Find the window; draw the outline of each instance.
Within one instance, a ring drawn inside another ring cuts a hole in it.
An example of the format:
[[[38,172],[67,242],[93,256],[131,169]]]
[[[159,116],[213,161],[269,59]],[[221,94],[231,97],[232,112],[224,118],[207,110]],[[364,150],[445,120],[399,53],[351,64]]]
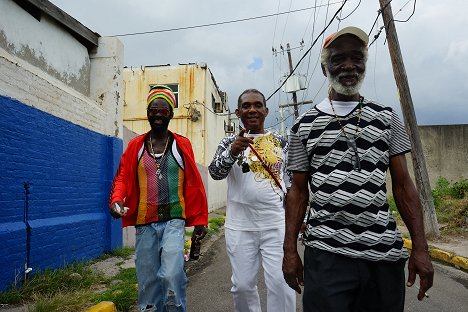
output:
[[[163,84],[169,87],[173,92],[175,96],[176,100],[176,106],[173,108],[178,108],[179,106],[178,88],[178,84]],[[150,84],[149,87],[150,88],[155,85],[158,85],[156,84]]]
[[[220,101],[216,102],[216,100],[213,94],[212,95],[212,106],[215,113],[221,113],[223,112],[223,108]]]

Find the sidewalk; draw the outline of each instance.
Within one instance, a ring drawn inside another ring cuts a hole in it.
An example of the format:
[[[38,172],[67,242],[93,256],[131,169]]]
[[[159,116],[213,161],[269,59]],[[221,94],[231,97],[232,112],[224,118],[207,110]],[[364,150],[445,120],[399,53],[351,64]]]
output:
[[[433,260],[440,261],[446,264],[463,270],[468,271],[468,238],[458,237],[451,237],[449,242],[443,242],[439,240],[428,240],[430,255]],[[404,239],[405,246],[410,250],[412,249],[412,241],[409,239]]]

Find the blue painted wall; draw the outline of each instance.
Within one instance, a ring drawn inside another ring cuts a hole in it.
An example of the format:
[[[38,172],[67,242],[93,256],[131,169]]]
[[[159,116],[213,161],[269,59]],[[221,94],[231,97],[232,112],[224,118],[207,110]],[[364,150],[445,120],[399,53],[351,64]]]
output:
[[[56,268],[70,262],[91,259],[122,245],[122,236],[120,221],[113,221],[108,212],[108,196],[111,182],[122,152],[122,140],[102,135],[23,104],[13,99],[0,96],[0,291],[8,288],[14,281],[16,276],[22,279],[29,248],[29,267],[33,268],[33,272],[47,268]],[[27,226],[30,230],[29,241],[27,237]],[[27,195],[25,187],[29,187]]]

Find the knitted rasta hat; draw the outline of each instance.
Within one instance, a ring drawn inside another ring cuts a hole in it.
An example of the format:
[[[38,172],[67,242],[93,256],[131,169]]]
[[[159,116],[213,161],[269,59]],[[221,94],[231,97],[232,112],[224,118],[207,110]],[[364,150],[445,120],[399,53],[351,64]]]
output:
[[[147,108],[148,108],[152,101],[158,98],[160,98],[166,100],[173,110],[176,104],[176,99],[175,95],[171,89],[168,86],[164,85],[153,85],[155,86],[151,86],[147,99]]]

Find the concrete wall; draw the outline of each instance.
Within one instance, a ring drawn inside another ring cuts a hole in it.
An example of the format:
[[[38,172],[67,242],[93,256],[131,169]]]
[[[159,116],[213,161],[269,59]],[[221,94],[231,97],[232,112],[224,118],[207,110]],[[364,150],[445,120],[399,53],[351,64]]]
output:
[[[468,178],[468,164],[467,160],[468,150],[468,125],[436,125],[432,126],[418,126],[429,178],[431,189],[435,188],[438,178],[442,177],[446,178],[450,181],[455,182],[462,178]],[[407,153],[406,158],[409,173],[415,183],[413,164],[412,153]],[[391,177],[389,172],[387,172],[387,186],[388,194],[392,195],[391,181]]]
[[[431,187],[434,188],[439,177],[444,177],[453,182],[457,181],[461,178],[468,178],[468,125],[437,125],[433,126],[418,126],[429,176]],[[408,168],[414,180],[413,167],[411,156],[407,155]]]
[[[146,115],[146,98],[151,84],[175,84],[179,85],[178,106],[174,111],[174,117],[170,124],[169,129],[190,139],[194,152],[196,161],[203,180],[208,197],[208,206],[210,211],[223,207],[226,203],[227,188],[226,181],[213,181],[209,175],[207,168],[213,157],[219,142],[225,135],[224,122],[228,122],[227,104],[221,114],[215,113],[212,105],[213,97],[216,102],[222,102],[220,92],[208,67],[204,64],[189,64],[185,65],[165,66],[150,66],[139,68],[124,68],[124,125],[133,131],[140,134],[150,130]],[[200,116],[197,121],[190,118],[195,112],[199,112]]]
[[[74,89],[89,96],[90,62],[87,48],[80,43],[65,30],[53,19],[46,15],[42,15],[40,21],[33,17],[26,11],[20,8],[15,2],[8,0],[2,0],[0,3],[0,47],[8,53],[17,57],[25,61],[51,76],[65,83]]]
[[[122,80],[123,46],[116,38],[96,38],[98,45],[92,54],[78,40],[45,15],[38,19],[30,15],[12,1],[4,0],[0,2],[0,33],[2,42],[0,46],[0,137],[0,201],[2,205],[0,212],[0,291],[25,276],[25,265],[33,269],[33,273],[42,269],[59,267],[71,262],[93,258],[122,244],[120,221],[114,222],[108,212],[108,196],[111,182],[122,151]],[[75,80],[62,75],[56,76],[58,72],[83,75]],[[59,55],[71,60],[57,63]],[[60,66],[68,62],[72,65],[73,69]],[[26,56],[15,51],[32,51]],[[60,42],[52,43],[46,38],[55,38]],[[79,67],[88,69],[75,72]],[[49,2],[44,1],[44,5],[52,6]],[[34,59],[42,59],[39,64]],[[28,35],[30,30],[35,36]]]

